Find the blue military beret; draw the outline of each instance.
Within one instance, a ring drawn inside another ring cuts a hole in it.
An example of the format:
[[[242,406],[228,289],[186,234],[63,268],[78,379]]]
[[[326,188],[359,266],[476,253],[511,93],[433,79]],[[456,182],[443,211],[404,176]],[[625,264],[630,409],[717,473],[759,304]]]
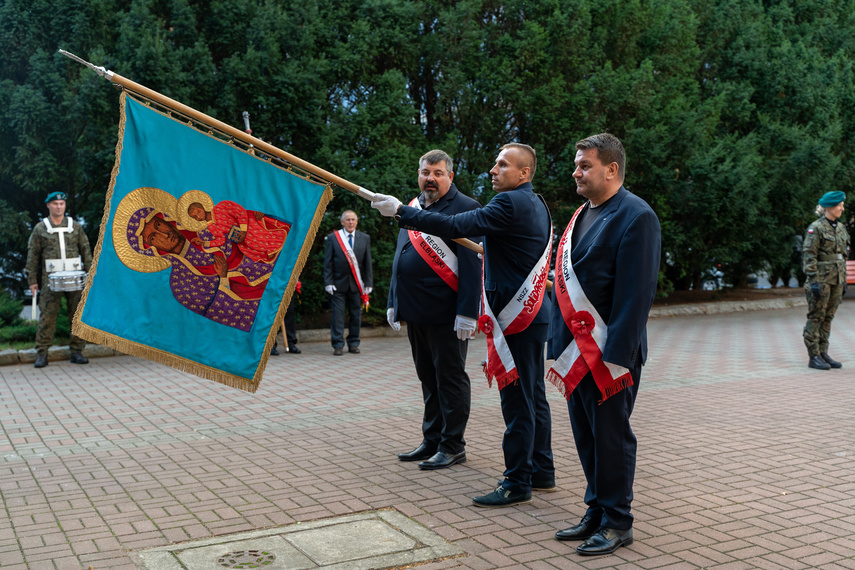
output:
[[[67,195],[63,192],[57,191],[49,194],[45,200],[45,204],[46,204],[52,201],[59,200],[67,200]]]
[[[841,191],[831,191],[826,193],[822,196],[818,202],[819,206],[826,207],[833,207],[844,201],[845,201],[845,193]]]

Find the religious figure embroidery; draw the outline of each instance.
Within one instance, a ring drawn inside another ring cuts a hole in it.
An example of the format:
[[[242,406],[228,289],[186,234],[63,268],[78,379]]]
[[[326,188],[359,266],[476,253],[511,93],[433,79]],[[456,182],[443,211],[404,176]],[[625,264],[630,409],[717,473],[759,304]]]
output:
[[[231,201],[222,201],[215,205],[210,197],[205,192],[198,190],[191,190],[182,195],[178,200],[177,211],[179,223],[187,229],[196,232],[200,235],[192,240],[194,244],[205,249],[224,247],[230,240],[241,253],[256,262],[274,264],[290,231],[291,223],[269,214],[244,209],[241,205]]]
[[[113,225],[113,240],[117,255],[125,266],[137,272],[156,272],[171,268],[170,289],[175,299],[184,307],[215,322],[247,332],[251,330],[261,298],[273,269],[273,262],[258,262],[243,253],[234,242],[226,240],[220,247],[205,248],[192,242],[200,237],[198,232],[183,226],[176,212],[178,201],[168,193],[157,188],[141,187],[128,194],[119,204]]]

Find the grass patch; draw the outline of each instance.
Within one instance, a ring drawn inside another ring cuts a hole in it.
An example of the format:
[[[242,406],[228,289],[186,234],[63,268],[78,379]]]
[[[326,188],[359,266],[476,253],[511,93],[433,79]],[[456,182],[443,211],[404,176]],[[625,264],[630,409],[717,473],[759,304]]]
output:
[[[6,342],[0,341],[0,351],[4,350],[13,349],[17,351],[33,349],[35,348],[35,344],[34,340],[30,340],[26,341],[22,341]],[[65,337],[55,336],[52,345],[55,346],[67,346],[70,341],[70,337]]]

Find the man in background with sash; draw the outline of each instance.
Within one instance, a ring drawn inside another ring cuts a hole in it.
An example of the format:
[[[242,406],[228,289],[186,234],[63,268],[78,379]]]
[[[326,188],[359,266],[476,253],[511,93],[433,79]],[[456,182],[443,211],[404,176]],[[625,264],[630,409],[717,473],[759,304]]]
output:
[[[505,464],[504,479],[492,493],[473,498],[474,505],[482,507],[503,507],[530,502],[533,490],[555,490],[554,469],[551,442],[551,418],[544,385],[544,349],[549,319],[549,304],[543,302],[551,252],[551,217],[541,197],[535,193],[531,181],[536,171],[536,153],[529,145],[511,143],[503,146],[490,173],[496,196],[483,208],[452,215],[430,212],[403,205],[394,197],[377,194],[372,205],[385,216],[396,216],[402,228],[419,230],[445,238],[484,236],[482,287],[482,315],[478,323],[487,337],[488,351],[485,372],[490,383],[495,380],[500,393],[502,411],[506,426],[503,442]]]
[[[326,239],[324,266],[324,280],[326,292],[330,295],[332,307],[331,342],[336,356],[342,355],[345,342],[344,335],[344,313],[346,304],[349,316],[349,330],[346,342],[350,353],[359,354],[361,318],[362,305],[368,305],[373,283],[370,238],[367,234],[356,230],[358,219],[354,211],[346,209],[341,216],[342,229],[332,233]]]
[[[29,239],[26,272],[30,290],[33,295],[39,294],[40,316],[35,340],[37,355],[34,367],[40,368],[48,365],[48,350],[52,344],[62,297],[66,298],[68,317],[72,320],[82,296],[82,290],[72,291],[52,291],[49,286],[49,274],[61,271],[86,271],[91,267],[92,255],[88,239],[81,226],[70,217],[65,216],[67,195],[62,192],[51,192],[45,200],[50,215],[36,224]],[[89,360],[81,354],[87,342],[73,334],[70,339],[71,363],[86,364]]]
[[[620,140],[605,132],[577,142],[574,175],[578,193],[589,200],[577,210],[559,242],[555,271],[554,300],[548,356],[556,360],[547,376],[566,396],[577,451],[587,480],[587,512],[579,524],[556,533],[556,539],[585,541],[575,549],[582,555],[609,554],[633,541],[631,506],[637,443],[629,422],[639,386],[641,368],[647,356],[646,325],[656,290],[660,258],[660,224],[650,205],[624,189],[625,153]]]
[[[481,268],[479,259],[474,252],[452,241],[412,230],[400,230],[392,270],[387,310],[387,320],[393,329],[400,330],[400,321],[405,321],[416,371],[421,383],[425,407],[422,426],[423,442],[413,451],[397,455],[401,461],[421,461],[418,468],[430,470],[446,468],[466,460],[464,433],[470,413],[470,380],[465,370],[468,339],[475,330],[479,313]],[[481,208],[477,201],[459,192],[453,182],[453,162],[448,154],[440,150],[432,150],[420,158],[418,180],[422,193],[409,204],[414,208],[449,215]]]

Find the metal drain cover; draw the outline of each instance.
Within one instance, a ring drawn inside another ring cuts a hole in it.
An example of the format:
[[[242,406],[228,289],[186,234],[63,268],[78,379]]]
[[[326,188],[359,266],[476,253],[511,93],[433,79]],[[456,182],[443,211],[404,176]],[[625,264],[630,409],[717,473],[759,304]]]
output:
[[[229,553],[220,557],[217,562],[221,566],[226,568],[241,569],[262,568],[270,564],[276,559],[275,555],[265,551],[255,550],[244,550]]]

